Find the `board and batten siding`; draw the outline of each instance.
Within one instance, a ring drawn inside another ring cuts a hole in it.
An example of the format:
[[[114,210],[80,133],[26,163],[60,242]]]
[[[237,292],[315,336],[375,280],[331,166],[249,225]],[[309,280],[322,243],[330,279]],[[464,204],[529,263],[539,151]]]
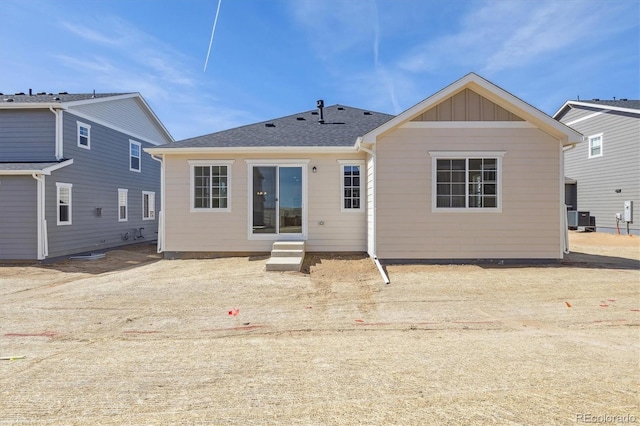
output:
[[[0,176],[0,259],[9,260],[31,260],[37,258],[37,181],[30,176]]]
[[[337,160],[365,160],[364,154],[320,155],[278,155],[258,156],[252,155],[165,155],[165,230],[164,251],[169,252],[249,253],[254,252],[270,252],[274,240],[254,240],[249,238],[249,193],[252,184],[248,180],[249,166],[247,160],[275,164],[280,160],[300,160],[307,163],[307,215],[308,221],[306,250],[310,252],[365,252],[367,247],[366,226],[366,214],[364,209],[357,212],[341,212],[341,167]],[[190,160],[235,160],[231,166],[231,183],[229,191],[231,199],[231,210],[226,212],[190,212]],[[311,173],[315,165],[317,172]]]
[[[55,161],[55,116],[50,110],[0,110],[0,161],[5,162]]]
[[[577,210],[589,212],[595,219],[597,231],[616,232],[616,213],[622,213],[625,200],[634,200],[633,222],[629,229],[636,234],[640,234],[640,114],[633,114],[615,111],[610,111],[570,125],[586,137],[602,134],[602,156],[589,158],[589,148],[588,139],[565,153],[565,177],[577,180]],[[586,110],[581,107],[571,109],[560,121],[569,123],[582,116],[594,113],[591,109]],[[626,232],[626,224],[621,222],[620,227],[622,232]]]
[[[448,98],[416,117],[411,121],[523,121],[521,118],[475,92],[469,89],[465,89]]]
[[[148,113],[140,100],[135,98],[125,98],[72,106],[69,110],[96,117],[100,117],[102,121],[109,123],[129,133],[157,142],[158,144],[170,142],[155,122],[153,117]]]
[[[54,257],[109,248],[146,241],[150,242],[156,240],[158,224],[157,213],[160,208],[160,163],[152,159],[150,155],[141,150],[141,172],[129,171],[129,140],[141,142],[142,148],[152,145],[136,139],[115,130],[65,112],[63,122],[64,153],[66,157],[75,159],[73,164],[53,172],[46,180],[46,214],[48,225],[49,247],[49,257]],[[72,225],[57,225],[56,183],[72,183]],[[155,204],[156,218],[152,220],[142,220],[142,191],[155,192]],[[89,150],[77,146],[77,120],[91,126],[91,141]],[[118,222],[118,188],[128,189],[128,222]],[[132,236],[142,226],[145,238],[137,240],[133,238],[124,241],[123,237],[127,232]],[[102,210],[99,217],[96,211],[97,207]]]
[[[418,259],[557,259],[562,258],[560,214],[561,199],[560,164],[560,142],[536,128],[404,128],[392,132],[377,141],[376,178],[377,257],[385,260]],[[429,151],[505,151],[502,161],[502,212],[432,212],[432,158]]]

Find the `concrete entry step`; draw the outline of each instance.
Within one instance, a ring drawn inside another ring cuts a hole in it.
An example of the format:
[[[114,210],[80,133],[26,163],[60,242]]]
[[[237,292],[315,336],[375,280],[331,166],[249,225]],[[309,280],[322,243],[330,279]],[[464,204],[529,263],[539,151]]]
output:
[[[273,243],[272,250],[298,250],[304,253],[305,249],[305,241],[279,241]]]
[[[305,243],[302,241],[281,241],[273,243],[271,254],[271,258],[266,262],[266,271],[300,271],[304,259],[305,251]]]

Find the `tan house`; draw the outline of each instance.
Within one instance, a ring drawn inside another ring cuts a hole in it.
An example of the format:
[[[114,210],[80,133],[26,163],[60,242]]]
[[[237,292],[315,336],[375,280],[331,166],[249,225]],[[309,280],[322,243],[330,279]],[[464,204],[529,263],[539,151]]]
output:
[[[302,241],[310,252],[365,252],[384,263],[427,261],[441,262],[544,261],[561,259],[567,247],[564,198],[563,147],[581,142],[583,136],[472,72],[397,116],[338,105],[325,107],[321,100],[315,110],[159,146],[144,149],[162,162],[162,200],[158,250],[167,256],[268,253],[277,241]]]

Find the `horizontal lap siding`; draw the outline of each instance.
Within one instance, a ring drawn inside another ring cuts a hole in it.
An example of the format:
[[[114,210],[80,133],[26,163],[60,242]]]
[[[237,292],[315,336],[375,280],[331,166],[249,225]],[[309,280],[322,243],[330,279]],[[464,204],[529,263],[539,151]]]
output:
[[[142,191],[155,192],[156,217],[160,207],[160,164],[143,151],[141,153],[141,173],[129,171],[129,139],[142,143],[142,149],[151,145],[99,124],[65,113],[64,118],[64,156],[75,159],[73,164],[53,172],[46,180],[46,197],[49,238],[49,255],[53,257],[88,251],[92,251],[144,241],[150,242],[157,238],[157,220],[142,220]],[[58,226],[56,222],[56,182],[72,184],[72,224]],[[86,150],[77,146],[77,120],[91,125],[91,150]],[[128,222],[118,222],[118,188],[128,189]],[[122,239],[127,232],[132,234],[142,226],[145,240]],[[102,208],[102,213],[99,218],[96,214],[96,208]]]
[[[560,258],[560,218],[559,143],[537,129],[399,129],[377,143],[377,227],[378,257],[386,259]],[[502,213],[472,212],[433,213],[431,204],[432,190],[432,159],[428,151],[506,151],[502,164]]]
[[[71,111],[76,110],[81,113],[87,114],[94,117],[101,117],[106,122],[132,134],[160,143],[170,142],[166,137],[161,129],[155,122],[155,118],[150,115],[146,110],[141,101],[135,98],[125,98],[127,99],[109,100],[99,102],[73,106]]]
[[[0,110],[0,161],[5,162],[53,161],[55,157],[55,115],[48,110]]]
[[[580,143],[573,149],[565,153],[565,176],[577,180],[577,209],[581,211],[589,211],[596,221],[597,230],[614,231],[616,226],[615,214],[623,212],[624,200],[634,200],[634,217],[629,229],[640,232],[640,116],[614,112],[609,112],[572,125],[572,127],[587,137],[601,133],[603,134],[603,153],[602,157],[588,158],[588,142]],[[619,194],[614,191],[620,189]]]
[[[307,251],[366,251],[366,212],[341,212],[341,181],[339,160],[355,159],[364,160],[364,156],[355,154],[342,155],[324,155],[320,156],[288,155],[272,156],[268,159],[251,156],[198,156],[176,155],[165,157],[165,250],[181,252],[270,252],[274,240],[249,240],[249,211],[248,192],[250,188],[247,159],[271,162],[288,159],[309,160],[307,179],[308,185],[307,204],[308,224]],[[188,160],[235,160],[232,166],[231,197],[231,212],[190,212],[190,170]],[[311,170],[314,165],[318,169],[315,174]]]
[[[37,182],[30,176],[0,176],[0,259],[18,260],[33,259],[37,258]]]

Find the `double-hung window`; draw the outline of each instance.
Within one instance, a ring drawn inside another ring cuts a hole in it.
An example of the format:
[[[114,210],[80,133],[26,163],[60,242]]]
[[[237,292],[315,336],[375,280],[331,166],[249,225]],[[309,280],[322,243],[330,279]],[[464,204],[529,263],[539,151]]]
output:
[[[190,160],[191,176],[191,211],[230,211],[231,166],[234,161],[204,161]]]
[[[81,122],[77,122],[77,146],[86,149],[90,149],[90,134],[91,126],[87,124]]]
[[[602,133],[595,135],[588,137],[589,145],[588,150],[589,148],[588,158],[599,157],[603,155],[603,134]]]
[[[118,222],[124,222],[128,220],[128,189],[118,189]]]
[[[143,191],[142,194],[143,220],[151,220],[155,219],[155,192]]]
[[[141,172],[141,143],[129,140],[129,145],[130,170],[131,171]]]
[[[339,160],[341,172],[341,211],[362,211],[364,207],[362,186],[364,162],[360,161]]]
[[[445,152],[432,152],[433,184],[432,193],[433,211],[501,211],[501,169],[503,152],[483,152],[467,153]]]
[[[64,183],[56,183],[57,193],[57,225],[72,225],[72,184]]]

